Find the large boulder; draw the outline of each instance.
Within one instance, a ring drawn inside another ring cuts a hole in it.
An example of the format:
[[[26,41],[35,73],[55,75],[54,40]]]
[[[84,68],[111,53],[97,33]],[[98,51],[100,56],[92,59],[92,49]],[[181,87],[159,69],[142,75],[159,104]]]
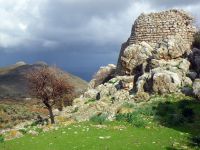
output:
[[[195,96],[197,96],[198,99],[200,99],[200,79],[198,78],[197,80],[196,78],[193,84],[193,92]]]
[[[151,72],[157,73],[165,71],[174,73],[178,75],[179,79],[181,82],[181,86],[184,86],[192,83],[191,79],[187,77],[188,71],[189,73],[190,62],[187,60],[182,58],[178,58],[176,59],[166,60],[162,59],[158,60],[156,59],[152,59],[151,62]]]
[[[184,75],[189,71],[190,63],[188,60],[182,58],[178,58],[176,59],[172,59],[168,60],[162,59],[152,59],[150,63],[151,63],[151,69],[158,68],[162,68],[166,70],[170,70],[170,68],[172,72],[173,68],[179,69]]]
[[[190,47],[186,46],[184,42],[184,41],[181,36],[177,35],[175,36],[169,36],[165,39],[161,40],[162,41],[157,43],[159,44],[157,44],[154,53],[155,58],[160,59],[172,59],[180,57],[186,53],[189,53]]]
[[[165,70],[161,71],[163,72],[156,72],[153,76],[153,85],[152,87],[154,92],[162,94],[167,93],[177,92],[179,87],[181,86],[181,81],[179,77],[176,73]]]
[[[116,70],[116,66],[113,64],[108,64],[107,66],[101,67],[100,68],[96,74],[95,74],[93,78],[90,82],[89,84],[89,88],[94,88],[101,84],[105,83],[106,82],[112,78],[113,78]]]
[[[91,89],[87,90],[83,95],[85,98],[93,99],[97,99],[97,96],[99,92],[95,89]]]
[[[191,85],[192,83],[191,79],[186,76],[189,70],[190,62],[185,59],[181,58],[177,58],[177,59],[166,60],[162,59],[151,59],[149,62],[149,67],[150,71],[146,72],[140,76],[139,76],[135,85],[136,93],[141,92],[146,92],[165,93],[169,93],[178,91],[181,86]]]
[[[121,60],[122,70],[121,69],[122,74],[129,75],[131,75],[137,72],[138,71],[138,67],[143,70],[145,69],[145,65],[147,61],[152,55],[153,48],[148,44],[146,42],[142,42],[139,44],[133,44],[127,47],[124,51],[120,59]]]

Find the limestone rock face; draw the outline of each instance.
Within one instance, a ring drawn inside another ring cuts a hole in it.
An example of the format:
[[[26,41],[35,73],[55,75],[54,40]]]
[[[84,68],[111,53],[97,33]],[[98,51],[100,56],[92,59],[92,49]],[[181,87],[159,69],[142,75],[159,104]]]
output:
[[[97,97],[98,91],[94,89],[90,89],[84,93],[84,97],[92,99],[96,99]]]
[[[133,26],[131,35],[127,42],[123,44],[119,57],[116,72],[119,75],[131,75],[135,76],[133,88],[137,94],[141,92],[168,93],[180,91],[180,87],[192,85],[192,80],[194,80],[194,73],[191,79],[188,76],[191,68],[189,60],[191,61],[193,66],[199,66],[194,69],[197,73],[200,73],[200,51],[197,49],[191,51],[192,42],[196,29],[193,25],[193,18],[187,13],[183,11],[175,10],[171,10],[158,13],[141,14],[135,22]],[[188,61],[188,56],[190,53],[190,58]]]
[[[196,95],[199,100],[200,98],[200,79],[196,79],[193,84],[193,91],[195,95]]]
[[[190,49],[190,47],[185,45],[184,42],[184,41],[180,35],[175,35],[177,36],[169,36],[165,39],[164,39],[160,42],[157,43],[155,49],[154,53],[155,58],[160,59],[172,59],[180,57],[184,54],[187,53],[189,53]]]
[[[90,82],[89,84],[89,88],[94,88],[101,84],[102,84],[107,81],[113,77],[116,69],[116,66],[112,64],[110,64],[106,66],[100,68],[93,78]]]
[[[127,102],[131,104],[148,101],[150,99],[151,95],[156,93],[163,94],[178,92],[183,92],[190,96],[192,92],[200,99],[200,79],[196,79],[200,74],[200,50],[196,49],[191,50],[192,42],[196,29],[192,23],[193,19],[190,15],[183,11],[175,10],[170,10],[158,13],[143,14],[138,17],[133,26],[131,35],[127,42],[123,43],[119,55],[117,67],[113,65],[109,65],[105,67],[101,67],[90,83],[89,89],[80,98],[75,100],[73,107],[67,111],[74,112],[78,107],[78,111],[70,114],[71,117],[79,121],[89,120],[91,116],[103,113],[106,114],[109,120],[113,120],[117,112],[120,111],[124,113],[128,113],[129,109],[122,110],[123,103]],[[191,87],[193,83],[193,91]]]
[[[153,91],[157,93],[163,94],[166,93],[170,93],[178,91],[178,87],[181,85],[181,81],[177,74],[169,71],[162,71],[164,72],[159,72],[154,74],[153,77]]]
[[[152,56],[152,53],[153,49],[150,45],[145,42],[141,42],[140,44],[134,44],[129,46],[125,49],[123,55],[122,53],[121,60],[122,68],[121,68],[124,74],[130,75],[134,73],[138,67],[145,65],[147,60]]]
[[[157,59],[172,59],[180,57],[185,53],[189,53],[192,43],[194,39],[194,35],[197,30],[193,23],[194,18],[186,12],[181,10],[176,10],[172,9],[174,10],[165,11],[157,13],[141,14],[136,20],[132,28],[131,35],[126,42],[122,45],[117,65],[117,75],[124,75],[129,74],[123,69],[124,65],[122,66],[124,62],[122,57],[124,56],[124,52],[126,48],[133,44],[135,45],[139,45],[144,42],[148,43],[154,50],[153,56]],[[132,68],[130,65],[126,65],[128,68]],[[125,62],[127,64],[131,64],[129,63]]]

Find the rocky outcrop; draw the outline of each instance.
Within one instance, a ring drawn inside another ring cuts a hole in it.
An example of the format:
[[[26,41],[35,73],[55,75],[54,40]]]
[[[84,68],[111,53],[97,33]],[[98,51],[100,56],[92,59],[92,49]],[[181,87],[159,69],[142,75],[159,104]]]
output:
[[[109,65],[105,67],[101,67],[90,84],[88,91],[84,93],[80,99],[74,101],[74,105],[71,109],[72,112],[78,108],[77,112],[69,114],[73,118],[79,121],[87,120],[94,115],[97,115],[102,113],[106,114],[110,120],[114,119],[116,113],[119,111],[125,113],[130,111],[126,109],[124,110],[121,109],[125,102],[136,104],[137,103],[149,101],[151,94],[164,94],[178,92],[183,92],[186,94],[191,95],[192,91],[191,90],[192,84],[194,94],[200,99],[200,80],[195,78],[199,77],[200,69],[200,50],[191,48],[194,34],[196,29],[192,23],[192,17],[183,11],[174,10],[170,10],[159,13],[153,13],[145,15],[143,14],[136,20],[132,30],[131,36],[126,43],[122,44],[120,54],[118,60],[117,68],[113,65]]]
[[[194,18],[191,15],[184,11],[180,10],[168,10],[170,11],[165,11],[157,13],[143,14],[140,15],[136,20],[132,28],[131,35],[128,40],[128,41],[123,44],[122,45],[118,61],[117,68],[117,74],[121,75],[125,75],[124,74],[121,58],[123,55],[126,48],[131,45],[134,44],[140,45],[141,42],[145,42],[149,44],[154,48],[157,50],[157,56],[164,59],[167,58],[175,58],[179,57],[184,54],[183,53],[187,52],[187,54],[190,50],[193,41],[193,37],[196,31],[197,31],[195,25],[194,27],[193,22]],[[175,38],[172,37],[177,37]]]
[[[175,10],[163,11],[165,12],[145,14],[140,15],[133,26],[131,36],[127,42],[123,44],[119,57],[118,62],[116,74],[119,75],[131,75],[135,76],[135,83],[133,88],[136,93],[141,92],[167,93],[180,91],[180,87],[183,87],[187,85],[191,85],[194,79],[195,73],[190,73],[190,64],[189,60],[193,60],[191,61],[193,65],[200,66],[200,61],[199,53],[197,49],[191,51],[191,49],[194,33],[195,35],[196,29],[192,24],[193,19],[190,15],[183,11]],[[199,73],[198,67],[196,67],[195,72]],[[188,60],[188,55],[190,55],[190,59]],[[188,77],[189,73],[191,75]]]
[[[116,66],[113,64],[108,64],[107,66],[101,67],[98,71],[94,76],[92,80],[91,80],[89,84],[89,88],[94,88],[101,84],[105,83],[106,82],[110,79],[114,77],[114,74],[116,70]]]

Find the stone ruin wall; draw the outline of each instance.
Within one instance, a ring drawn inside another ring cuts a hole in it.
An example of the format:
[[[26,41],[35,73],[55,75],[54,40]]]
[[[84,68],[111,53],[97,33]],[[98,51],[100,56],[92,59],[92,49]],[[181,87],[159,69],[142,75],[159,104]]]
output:
[[[136,20],[132,28],[131,35],[128,40],[128,41],[122,44],[121,50],[119,55],[117,67],[116,72],[116,74],[121,74],[123,69],[121,65],[121,57],[126,47],[127,47],[132,44],[138,44],[143,41],[147,42],[149,44],[154,47],[160,41],[164,39],[166,39],[170,36],[176,36],[178,35],[182,37],[185,45],[189,51],[192,44],[194,35],[197,31],[195,26],[193,25],[194,23],[194,19],[191,15],[186,12],[182,10],[177,10],[173,9],[171,10],[155,13],[145,14],[141,14]]]
[[[193,39],[194,33],[196,32],[196,28],[193,25],[193,17],[184,11],[178,10],[170,10],[168,11],[164,11],[159,13],[141,14],[135,22],[132,28],[131,36],[130,37],[128,41],[128,45],[140,43],[140,42],[144,41],[148,43],[152,43],[154,44],[163,39],[167,38],[168,36],[179,35],[184,39],[185,43],[187,46],[191,46]]]

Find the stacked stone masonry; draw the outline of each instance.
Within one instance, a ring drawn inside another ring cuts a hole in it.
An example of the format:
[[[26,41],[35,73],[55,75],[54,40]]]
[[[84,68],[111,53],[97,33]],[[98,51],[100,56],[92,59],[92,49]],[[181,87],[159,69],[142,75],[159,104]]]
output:
[[[128,42],[128,45],[135,44],[137,44],[143,41],[147,42],[148,43],[156,43],[158,42],[162,39],[168,38],[170,36],[176,35],[180,35],[184,40],[188,47],[191,44],[193,40],[193,36],[196,31],[196,29],[193,25],[193,17],[184,11],[178,10],[170,10],[168,11],[164,11],[159,13],[141,14],[135,22],[132,28],[132,32]]]

